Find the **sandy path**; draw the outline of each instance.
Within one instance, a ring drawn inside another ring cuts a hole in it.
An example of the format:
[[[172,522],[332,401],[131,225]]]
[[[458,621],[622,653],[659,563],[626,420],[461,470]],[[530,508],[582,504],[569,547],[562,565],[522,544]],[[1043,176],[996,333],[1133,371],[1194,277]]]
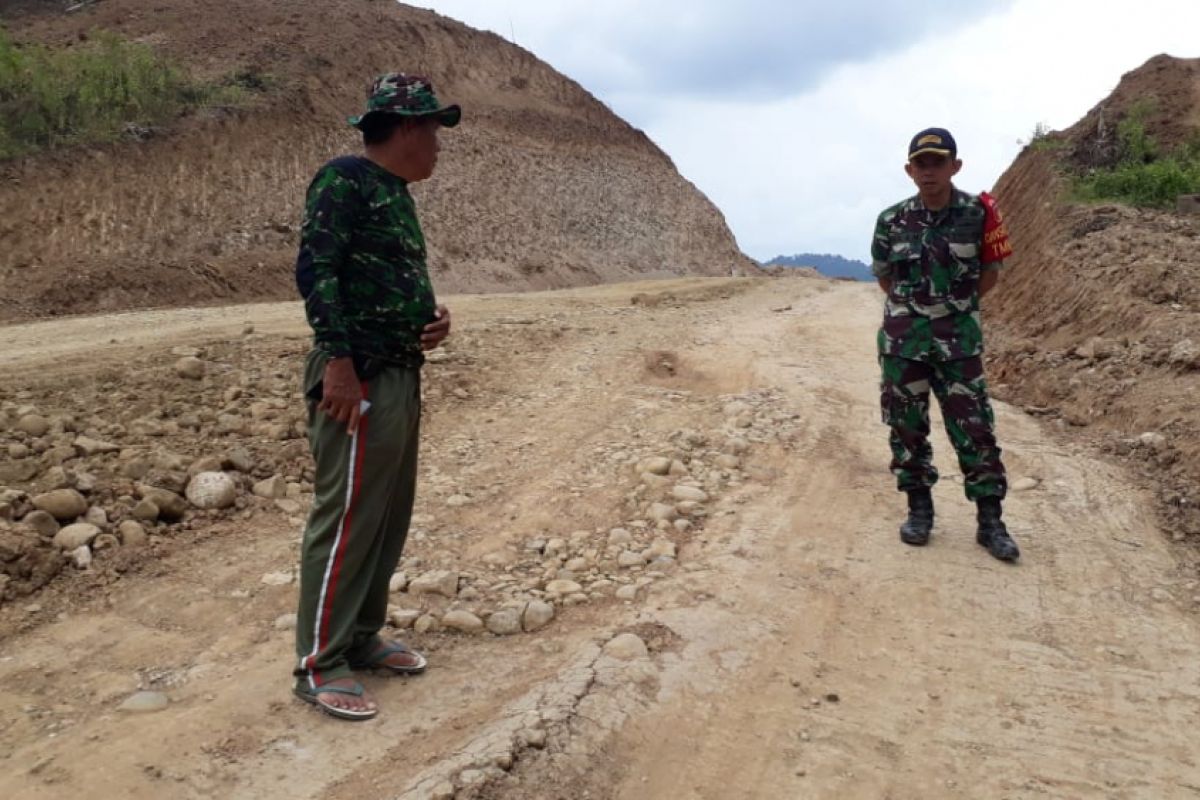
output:
[[[533,295],[453,298],[463,332],[529,329],[530,348],[517,364],[495,372],[482,352],[470,413],[430,411],[427,468],[490,489],[497,505],[461,511],[462,537],[414,548],[450,547],[469,568],[480,555],[540,533],[625,524],[631,483],[623,472],[594,471],[594,461],[688,427],[720,438],[731,432],[721,406],[733,397],[764,397],[742,483],[715,500],[704,532],[681,542],[680,569],[653,584],[633,603],[606,601],[569,609],[540,634],[506,638],[443,636],[426,639],[436,668],[416,681],[371,680],[386,713],[351,730],[290,700],[286,679],[290,635],[271,626],[291,606],[294,588],[261,586],[259,577],[294,560],[296,524],[283,518],[248,529],[233,523],[63,618],[0,641],[0,797],[198,797],[441,798],[439,783],[471,781],[481,753],[530,723],[549,733],[545,749],[513,748],[482,796],[520,798],[1184,798],[1200,796],[1194,732],[1200,719],[1200,634],[1194,610],[1195,585],[1152,524],[1148,503],[1110,466],[1046,440],[1033,419],[1001,406],[1000,434],[1011,473],[1043,480],[1038,489],[1013,495],[1006,514],[1026,556],[1017,568],[994,562],[972,541],[972,513],[951,479],[939,485],[936,540],[924,551],[903,547],[894,535],[902,502],[892,489],[869,349],[879,304],[870,286],[798,280],[769,282],[679,281]],[[246,318],[268,336],[304,334],[296,305],[126,315],[12,327],[4,364],[13,374],[94,369],[96,342],[112,329],[102,362],[239,332]],[[613,672],[597,647],[630,628],[668,631],[667,644]],[[151,673],[173,698],[165,712],[132,718],[113,707]],[[935,443],[944,475],[953,473],[943,435]],[[629,305],[634,291],[679,300]]]

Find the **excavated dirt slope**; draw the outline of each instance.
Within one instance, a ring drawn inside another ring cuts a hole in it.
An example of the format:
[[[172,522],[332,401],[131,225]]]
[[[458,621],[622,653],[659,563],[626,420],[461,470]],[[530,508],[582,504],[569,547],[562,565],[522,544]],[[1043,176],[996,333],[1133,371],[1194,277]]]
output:
[[[0,319],[215,301],[232,302],[292,296],[291,269],[303,191],[313,171],[324,159],[360,146],[344,117],[362,106],[366,84],[379,71],[403,69],[431,74],[443,99],[464,105],[465,123],[445,136],[438,175],[415,190],[429,239],[436,283],[442,291],[484,291],[558,287],[668,274],[726,275],[753,266],[739,251],[718,209],[678,173],[663,151],[576,84],[519,47],[431,12],[390,3],[361,0],[299,0],[287,3],[227,0],[216,14],[208,4],[106,0],[65,15],[58,3],[16,4],[5,15],[5,24],[17,39],[67,47],[97,28],[154,45],[199,77],[219,81],[239,73],[268,85],[247,110],[205,112],[157,131],[146,141],[78,149],[0,166]]]
[[[995,329],[991,374],[1001,396],[1020,403],[1097,442],[1105,450],[1132,461],[1157,488],[1168,526],[1177,539],[1200,535],[1200,493],[1195,489],[1200,471],[1200,217],[1107,204],[1083,205],[1067,201],[1070,171],[1112,162],[1115,127],[1136,103],[1149,110],[1145,129],[1167,150],[1200,131],[1200,61],[1158,56],[1124,77],[1115,91],[1075,126],[1025,150],[996,186],[1008,214],[1016,252],[1002,287],[987,303],[987,314]]]

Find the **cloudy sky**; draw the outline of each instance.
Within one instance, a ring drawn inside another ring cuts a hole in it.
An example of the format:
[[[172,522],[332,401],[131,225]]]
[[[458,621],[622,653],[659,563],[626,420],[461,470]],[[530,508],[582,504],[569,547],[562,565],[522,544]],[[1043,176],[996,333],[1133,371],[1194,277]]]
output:
[[[722,209],[743,251],[760,260],[798,252],[829,252],[866,260],[873,220],[880,209],[913,192],[902,170],[908,140],[918,129],[936,124],[954,131],[965,166],[957,183],[974,192],[991,187],[1038,123],[1065,129],[1108,94],[1122,75],[1161,51],[1184,57],[1200,57],[1200,0],[1142,0],[1107,4],[1090,0],[978,0],[969,3],[940,0],[838,0],[829,4],[796,0],[605,0],[408,0],[517,42],[578,82],[649,136],[672,157],[679,170]]]

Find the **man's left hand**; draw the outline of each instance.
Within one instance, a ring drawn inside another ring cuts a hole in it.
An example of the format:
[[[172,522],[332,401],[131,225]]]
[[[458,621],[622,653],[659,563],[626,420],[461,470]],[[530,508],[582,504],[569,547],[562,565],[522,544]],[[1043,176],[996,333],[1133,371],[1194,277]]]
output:
[[[421,337],[421,350],[428,351],[434,349],[449,335],[451,328],[451,317],[449,309],[443,305],[438,305],[435,312],[435,320],[424,327]]]

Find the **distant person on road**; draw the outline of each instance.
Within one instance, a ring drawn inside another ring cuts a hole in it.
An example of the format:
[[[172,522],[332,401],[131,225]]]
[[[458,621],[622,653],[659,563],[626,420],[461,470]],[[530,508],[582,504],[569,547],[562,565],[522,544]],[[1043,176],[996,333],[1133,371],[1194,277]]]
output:
[[[320,168],[309,186],[295,278],[315,337],[303,377],[308,406],[310,446],[315,460],[315,497],[301,546],[295,694],[335,717],[358,721],[376,716],[377,706],[351,671],[377,668],[402,675],[424,671],[427,659],[402,643],[379,636],[386,620],[389,584],[406,540],[414,502],[421,407],[420,372],[425,352],[438,346],[450,332],[450,311],[437,303],[426,265],[426,247],[408,184],[431,177],[437,161],[439,128],[457,126],[462,113],[458,105],[441,106],[428,79],[392,72],[374,80],[365,113],[348,121],[361,130],[366,154],[337,157]]]
[[[912,546],[926,545],[935,520],[931,489],[938,479],[930,443],[929,400],[931,388],[938,400],[949,438],[957,452],[967,498],[977,504],[977,541],[999,560],[1015,561],[1020,553],[1000,516],[1008,482],[994,433],[994,417],[984,378],[980,299],[996,285],[1004,257],[1012,253],[1002,221],[991,197],[958,191],[951,180],[962,168],[953,136],[943,128],[926,128],[911,139],[905,170],[917,187],[917,194],[880,213],[872,242],[872,270],[887,298],[877,346],[882,370],[881,399],[883,421],[890,427],[891,469],[908,498],[908,517],[900,529],[900,540]]]

